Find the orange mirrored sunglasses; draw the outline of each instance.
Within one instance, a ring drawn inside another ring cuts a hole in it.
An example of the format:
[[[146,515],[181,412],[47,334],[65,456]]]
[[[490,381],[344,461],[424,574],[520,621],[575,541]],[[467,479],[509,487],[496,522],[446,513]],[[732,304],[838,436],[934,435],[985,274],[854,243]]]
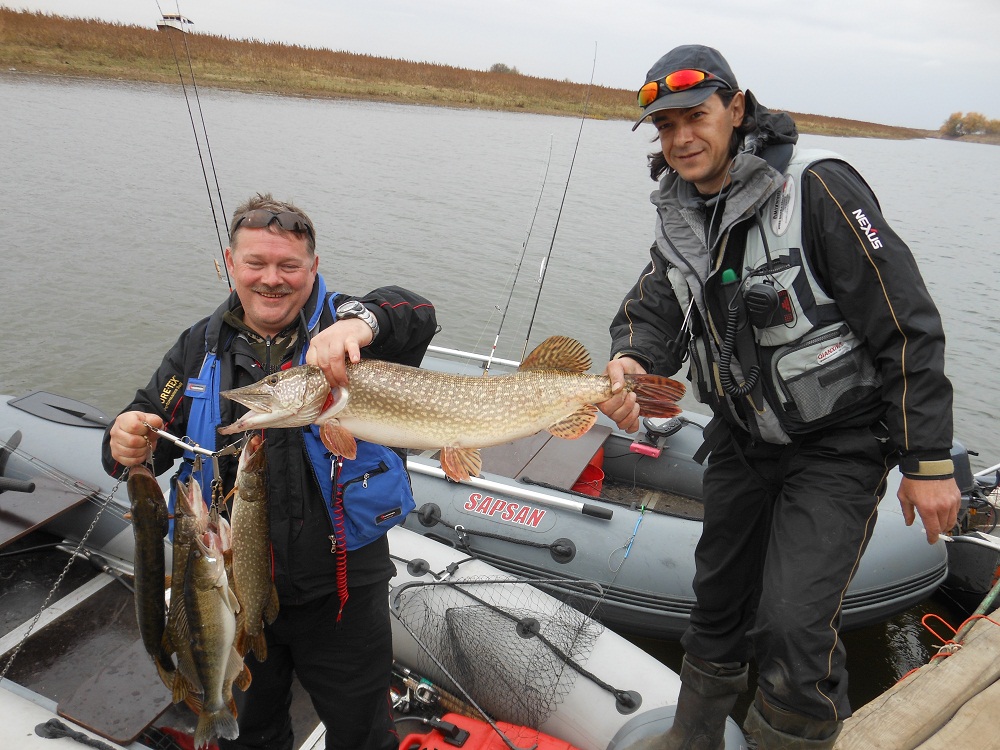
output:
[[[714,80],[724,84],[726,88],[732,89],[731,85],[723,79],[709,72],[695,69],[684,69],[673,72],[661,79],[648,82],[639,89],[637,98],[639,106],[644,108],[664,94],[680,92],[694,87],[706,81]]]

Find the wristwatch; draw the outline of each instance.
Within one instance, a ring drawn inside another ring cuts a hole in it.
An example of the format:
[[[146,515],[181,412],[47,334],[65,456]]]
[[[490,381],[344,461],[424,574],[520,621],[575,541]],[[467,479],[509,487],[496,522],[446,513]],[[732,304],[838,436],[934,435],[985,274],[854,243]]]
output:
[[[373,341],[378,336],[380,328],[377,317],[362,303],[356,300],[345,302],[336,308],[337,319],[347,319],[356,318],[361,320],[367,324],[372,330],[373,334]]]

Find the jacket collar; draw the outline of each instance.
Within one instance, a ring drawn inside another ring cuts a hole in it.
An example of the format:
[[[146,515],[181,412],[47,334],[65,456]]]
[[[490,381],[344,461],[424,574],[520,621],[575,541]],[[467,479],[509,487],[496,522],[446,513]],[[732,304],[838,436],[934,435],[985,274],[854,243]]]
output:
[[[206,341],[207,349],[211,351],[218,351],[219,341],[229,337],[237,331],[225,319],[226,313],[233,313],[241,307],[241,302],[235,290],[227,298],[216,310],[209,319],[206,331]],[[316,332],[322,312],[322,302],[326,296],[326,284],[321,274],[317,273],[310,296],[302,309],[302,313],[299,317],[299,327],[304,316],[308,326],[308,331],[301,328],[300,332],[302,339],[307,340]]]

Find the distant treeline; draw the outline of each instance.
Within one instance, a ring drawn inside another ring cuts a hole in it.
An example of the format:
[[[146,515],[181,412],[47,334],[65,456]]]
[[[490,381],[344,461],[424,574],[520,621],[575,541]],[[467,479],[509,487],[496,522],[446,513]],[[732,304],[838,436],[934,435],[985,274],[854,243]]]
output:
[[[1000,120],[995,119],[991,120],[979,113],[971,112],[967,114],[957,112],[952,114],[941,128],[941,134],[950,137],[959,137],[973,135],[981,135],[1000,136]]]
[[[236,40],[214,35],[160,31],[147,27],[0,8],[0,69],[53,74],[171,83],[178,81],[178,61],[183,75],[188,75],[188,52],[197,85],[251,91],[315,97],[334,97],[572,116],[581,117],[586,102],[588,118],[632,120],[637,114],[634,91],[527,76],[505,63],[496,63],[487,71],[255,40]],[[899,139],[965,135],[970,115],[963,117],[961,134],[949,129],[952,120],[937,132],[791,112],[801,132],[829,135]]]

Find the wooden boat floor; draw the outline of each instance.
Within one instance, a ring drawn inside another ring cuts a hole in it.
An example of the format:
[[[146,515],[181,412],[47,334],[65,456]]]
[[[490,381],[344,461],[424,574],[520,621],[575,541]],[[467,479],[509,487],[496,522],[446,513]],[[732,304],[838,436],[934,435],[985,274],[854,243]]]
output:
[[[97,489],[71,487],[41,473],[30,480],[36,485],[34,491],[29,493],[10,491],[0,492],[0,549],[39,528],[49,521],[86,501]]]
[[[646,510],[696,520],[703,520],[704,514],[703,503],[699,500],[662,490],[634,486],[630,483],[620,482],[606,477],[600,495],[601,499],[621,506],[638,508],[645,505]]]

